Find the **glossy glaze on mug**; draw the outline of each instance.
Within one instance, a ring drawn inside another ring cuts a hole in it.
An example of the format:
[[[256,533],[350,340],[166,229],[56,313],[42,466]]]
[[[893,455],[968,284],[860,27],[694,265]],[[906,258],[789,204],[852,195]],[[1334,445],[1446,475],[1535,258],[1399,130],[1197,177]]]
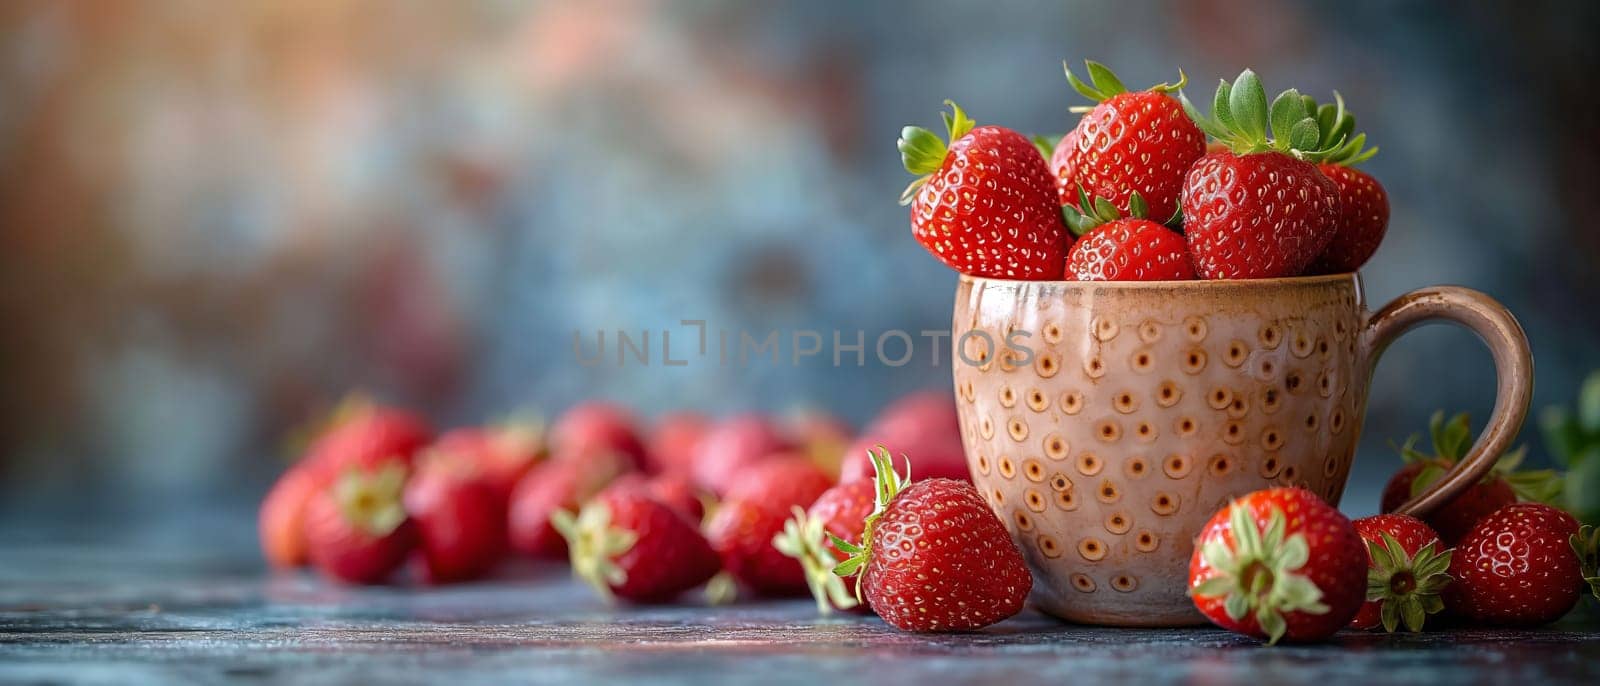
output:
[[[1177,625],[1201,622],[1184,590],[1193,537],[1203,523],[1232,497],[1274,485],[1301,485],[1337,504],[1349,472],[1360,432],[1370,368],[1361,336],[1366,315],[1360,283],[1354,275],[1249,282],[1192,282],[1156,284],[1003,281],[963,277],[957,293],[953,332],[971,365],[956,359],[954,378],[963,435],[975,484],[1015,537],[1036,576],[1033,601],[1046,612],[1072,621],[1124,625]],[[1002,344],[1021,330],[1031,335],[1011,339],[1032,351],[1031,358]],[[988,333],[998,349],[990,351],[983,338],[962,335],[974,328]]]

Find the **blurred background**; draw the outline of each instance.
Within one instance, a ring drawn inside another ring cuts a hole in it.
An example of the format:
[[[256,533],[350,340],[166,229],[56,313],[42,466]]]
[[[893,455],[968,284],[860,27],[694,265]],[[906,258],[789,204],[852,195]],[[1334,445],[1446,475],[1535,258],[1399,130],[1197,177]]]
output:
[[[142,536],[206,534],[253,545],[247,527],[260,495],[284,463],[284,437],[357,387],[424,413],[441,425],[478,421],[528,407],[550,413],[590,396],[623,402],[647,418],[663,411],[822,408],[859,422],[901,392],[949,385],[948,349],[936,368],[923,352],[903,368],[874,363],[870,343],[881,330],[947,330],[955,278],[911,241],[897,195],[908,180],[892,144],[902,124],[936,125],[943,98],[955,98],[978,122],[1062,134],[1075,120],[1060,61],[1103,60],[1135,87],[1170,80],[1184,67],[1197,93],[1251,65],[1273,92],[1292,86],[1323,98],[1339,88],[1382,153],[1364,167],[1387,185],[1394,211],[1388,240],[1364,273],[1374,305],[1421,285],[1455,282],[1490,292],[1521,317],[1538,359],[1536,406],[1570,401],[1584,372],[1599,365],[1600,240],[1590,208],[1600,162],[1596,2],[1256,2],[958,3],[567,1],[398,2],[366,0],[76,2],[9,0],[0,9],[0,531],[12,537],[75,521],[93,538],[111,521]],[[1348,512],[1376,511],[1376,488],[1399,461],[1387,444],[1423,427],[1435,408],[1486,415],[1494,394],[1490,357],[1468,332],[1438,326],[1403,338],[1378,367]],[[866,331],[869,364],[835,368],[828,357],[734,365],[661,366],[578,365],[573,331],[673,331],[675,350],[693,340],[684,318],[733,331]],[[1535,465],[1547,461],[1534,430],[1527,431]]]

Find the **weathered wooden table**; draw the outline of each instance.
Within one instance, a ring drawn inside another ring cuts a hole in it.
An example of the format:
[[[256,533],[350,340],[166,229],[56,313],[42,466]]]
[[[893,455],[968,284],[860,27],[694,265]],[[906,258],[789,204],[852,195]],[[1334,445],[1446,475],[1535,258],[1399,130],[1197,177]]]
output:
[[[809,601],[760,602],[723,607],[606,608],[556,567],[514,570],[514,578],[446,588],[339,588],[305,575],[268,575],[249,554],[111,550],[85,545],[0,546],[0,681],[138,683],[256,681],[397,683],[447,681],[453,684],[508,680],[563,684],[618,680],[695,684],[736,683],[918,683],[923,686],[960,682],[1306,684],[1362,683],[1600,683],[1600,621],[1583,610],[1557,625],[1533,631],[1472,631],[1386,636],[1347,631],[1326,645],[1267,648],[1217,629],[1125,630],[1067,625],[1030,612],[978,634],[932,636],[900,634],[873,618],[818,618]]]

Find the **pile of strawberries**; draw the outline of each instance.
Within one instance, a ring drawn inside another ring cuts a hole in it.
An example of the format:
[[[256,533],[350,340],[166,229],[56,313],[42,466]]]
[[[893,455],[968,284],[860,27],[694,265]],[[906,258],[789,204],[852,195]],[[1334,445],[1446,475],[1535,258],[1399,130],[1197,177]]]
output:
[[[782,421],[753,413],[714,422],[690,413],[666,415],[645,433],[625,409],[605,403],[579,404],[543,430],[533,425],[459,428],[435,437],[423,421],[409,412],[364,401],[346,403],[272,488],[261,505],[259,524],[263,553],[274,567],[312,566],[330,580],[366,584],[396,581],[408,565],[416,581],[438,584],[484,578],[508,555],[564,560],[604,597],[644,603],[668,602],[701,585],[720,598],[731,591],[775,598],[813,592],[823,610],[860,608],[860,593],[884,619],[907,630],[958,630],[984,626],[1019,612],[1033,581],[1003,526],[969,482],[954,404],[946,393],[913,393],[893,403],[857,437],[839,419],[815,414]],[[853,593],[834,572],[842,562],[863,573]],[[931,611],[920,603],[929,596],[971,600]],[[920,481],[908,483],[906,453],[916,454]],[[895,446],[902,455],[897,468],[882,445]]]
[[[1560,477],[1552,470],[1518,471],[1525,452],[1520,448],[1501,457],[1492,472],[1424,519],[1391,513],[1439,479],[1463,457],[1473,436],[1465,413],[1446,421],[1440,412],[1429,423],[1434,455],[1417,451],[1415,436],[1400,448],[1406,464],[1391,477],[1382,494],[1382,514],[1351,521],[1307,490],[1284,488],[1253,492],[1215,514],[1198,538],[1190,566],[1190,593],[1201,612],[1221,627],[1275,641],[1308,641],[1324,638],[1343,628],[1421,631],[1430,614],[1464,625],[1533,626],[1555,621],[1574,608],[1587,588],[1600,598],[1600,533],[1558,508],[1540,501],[1555,499]]]
[[[1095,103],[1060,141],[1028,138],[1002,126],[977,126],[954,102],[945,118],[947,139],[920,127],[905,127],[898,143],[906,169],[918,177],[901,197],[910,206],[914,237],[939,260],[961,273],[984,277],[1026,280],[1138,281],[1270,278],[1355,271],[1372,256],[1384,236],[1390,215],[1386,192],[1376,180],[1353,166],[1375,155],[1336,92],[1334,104],[1321,104],[1291,88],[1269,102],[1257,76],[1249,70],[1219,86],[1207,117],[1180,92],[1187,79],[1131,93],[1106,66],[1087,61],[1088,84],[1066,70],[1071,87]]]

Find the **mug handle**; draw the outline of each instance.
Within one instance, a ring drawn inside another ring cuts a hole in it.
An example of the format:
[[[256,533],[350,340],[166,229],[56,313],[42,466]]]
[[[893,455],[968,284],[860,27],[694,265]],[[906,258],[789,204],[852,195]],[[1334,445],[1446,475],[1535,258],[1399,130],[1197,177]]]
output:
[[[1381,354],[1401,334],[1426,321],[1437,319],[1458,323],[1477,334],[1491,350],[1497,375],[1497,393],[1494,408],[1487,424],[1465,456],[1437,482],[1397,509],[1398,513],[1421,517],[1449,502],[1466,488],[1482,479],[1512,442],[1523,424],[1531,401],[1533,372],[1530,347],[1522,327],[1505,307],[1485,294],[1475,290],[1451,286],[1435,286],[1412,291],[1397,298],[1377,312],[1369,315],[1359,340],[1369,379]]]

